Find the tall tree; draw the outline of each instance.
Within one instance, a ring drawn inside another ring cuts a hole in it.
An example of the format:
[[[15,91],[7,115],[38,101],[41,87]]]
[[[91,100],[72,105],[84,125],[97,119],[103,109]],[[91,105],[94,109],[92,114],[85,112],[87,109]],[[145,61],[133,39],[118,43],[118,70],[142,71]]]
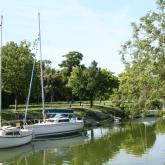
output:
[[[72,90],[72,92],[78,96],[79,96],[80,100],[80,104],[83,97],[84,97],[90,100],[90,104],[91,108],[93,106],[93,102],[97,95],[98,90],[97,85],[97,76],[99,69],[97,66],[97,62],[95,61],[93,61],[89,67],[90,68],[80,67],[75,67],[71,73],[71,76],[69,78],[68,85]]]
[[[85,74],[87,78],[86,94],[86,95],[90,101],[90,105],[91,107],[93,106],[93,102],[96,96],[97,96],[98,90],[97,86],[98,76],[100,68],[98,68],[97,63],[96,61],[92,61],[92,62],[88,69],[87,69]]]
[[[85,74],[86,74],[85,69],[86,69],[85,67],[81,67],[77,66],[78,67],[74,67],[71,73],[71,77],[70,75],[67,86],[72,89],[73,94],[79,97],[80,101],[80,105],[81,107],[81,102],[84,97],[85,99],[86,88],[87,82],[87,78]]]
[[[109,97],[112,92],[113,88],[117,88],[118,86],[118,79],[114,76],[113,76],[112,72],[109,71],[105,69],[101,69],[97,67],[97,64],[94,60],[89,68],[81,67],[75,67],[71,73],[71,75],[69,78],[68,85],[72,90],[72,91],[75,95],[79,97],[80,101],[80,106],[81,104],[82,99],[89,99],[90,101],[90,105],[92,108],[93,104],[93,100],[97,98],[101,99],[100,100],[106,97],[106,96]]]
[[[76,51],[72,51],[63,56],[64,58],[65,56],[65,60],[62,61],[60,65],[59,63],[59,65],[62,69],[63,76],[65,80],[66,85],[67,84],[73,68],[77,66],[81,66],[81,62],[83,58],[83,54],[82,54],[79,52]],[[66,90],[67,96],[67,100],[69,100],[67,101],[72,100],[73,103],[73,94],[70,88],[69,89],[69,85],[68,88]]]
[[[97,77],[97,85],[98,91],[97,96],[100,100],[100,102],[104,99],[108,99],[113,92],[113,91],[114,88],[118,88],[119,84],[118,78],[115,76],[114,76],[112,72],[107,70],[108,69],[102,69],[100,70],[99,71]]]
[[[73,67],[80,66],[81,64],[81,62],[83,58],[83,54],[80,53],[75,51],[72,51],[70,52],[63,56],[63,57],[67,58],[61,62],[62,63],[58,65],[63,69],[63,72],[66,77],[69,77],[72,71]]]
[[[46,98],[49,102],[51,99],[51,103],[52,102],[56,100],[57,101],[64,100],[66,98],[65,93],[66,90],[65,83],[64,79],[62,75],[62,72],[54,69],[49,66],[47,66],[44,71],[44,87],[46,95]]]
[[[158,0],[157,2],[158,6],[157,10],[148,12],[145,16],[141,18],[139,24],[132,23],[132,38],[123,45],[120,53],[122,56],[122,60],[126,67],[125,71],[120,76],[120,86],[119,91],[121,98],[122,104],[127,104],[127,109],[148,109],[154,99],[161,99],[165,98],[165,94],[163,94],[165,87],[164,83],[165,81],[165,10],[164,12],[165,6],[165,0]]]
[[[14,94],[15,98],[15,109],[17,109],[17,107],[18,99],[23,98],[21,97],[25,98],[27,94],[28,90],[31,73],[33,62],[33,56],[34,56],[31,52],[30,47],[30,43],[23,41],[18,45],[14,42],[10,42],[5,45],[2,50],[2,78],[2,83],[3,91]]]

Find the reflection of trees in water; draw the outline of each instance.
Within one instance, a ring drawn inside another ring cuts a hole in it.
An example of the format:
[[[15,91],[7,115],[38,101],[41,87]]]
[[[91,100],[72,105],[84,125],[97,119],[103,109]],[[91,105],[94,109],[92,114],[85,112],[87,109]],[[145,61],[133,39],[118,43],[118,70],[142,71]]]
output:
[[[147,126],[143,124],[140,124],[140,125],[135,122],[133,122],[126,126],[130,128],[126,130],[128,131],[123,132],[124,138],[121,144],[121,148],[123,149],[128,153],[134,154],[134,155],[138,156],[142,155],[153,146],[156,139],[156,135],[154,131],[154,126]]]
[[[111,136],[107,135],[105,135],[99,139],[96,139],[92,138],[92,140],[85,144],[78,146],[70,148],[68,151],[72,153],[72,157],[69,157],[69,162],[72,162],[72,164],[84,164],[85,162],[91,164],[102,164],[108,161],[115,156],[120,149],[122,149],[126,150],[126,152],[136,155],[141,155],[145,153],[147,149],[151,148],[153,145],[156,138],[156,136],[154,133],[153,127],[152,126],[146,127],[146,131],[144,125],[140,125],[140,128],[138,124],[133,123],[129,125],[127,125],[124,129],[120,129],[116,132],[114,132]],[[141,132],[140,134],[140,130],[141,128]]]
[[[73,152],[75,156],[75,158],[71,160],[73,164],[77,164],[82,165],[86,163],[92,165],[101,165],[109,160],[109,158],[114,156],[119,149],[119,147],[118,146],[113,144],[110,140],[110,137],[108,136],[103,136],[102,138],[98,139],[94,139],[88,143],[81,146],[74,147],[71,152]]]
[[[63,165],[65,161],[67,162],[69,161],[70,163],[70,158],[73,158],[72,153],[69,153],[68,147],[67,149],[66,147],[66,151],[62,152],[61,151],[60,149],[59,152],[54,149],[43,150],[31,152],[31,153],[25,156],[20,158],[21,159],[17,159],[12,162],[10,162],[10,165],[49,165],[54,164],[59,165]]]
[[[156,136],[154,132],[154,126],[145,126],[144,124],[130,123],[131,124],[127,124],[124,128],[120,129],[116,132],[115,132],[110,136],[106,136],[106,135],[99,139],[96,139],[92,141],[85,145],[72,148],[72,152],[74,152],[76,156],[74,160],[76,160],[76,164],[84,164],[82,163],[87,162],[90,164],[97,164],[99,165],[107,162],[115,156],[120,149],[124,149],[127,153],[130,153],[137,156],[140,156],[145,153],[148,149],[152,147],[156,139]]]
[[[35,152],[30,152],[29,154],[22,156],[17,159],[13,160],[15,161],[10,162],[10,165],[44,165],[43,163],[43,159],[44,153],[43,155],[44,151],[42,150],[37,152],[33,151]]]
[[[165,133],[165,120],[159,120],[156,122],[155,129],[156,133]]]
[[[93,132],[94,137],[84,143],[77,145],[58,148],[50,149],[50,148],[41,150],[33,151],[29,154],[27,154],[26,159],[26,164],[35,165],[44,165],[44,161],[47,164],[53,164],[60,165],[65,164],[81,165],[85,164],[96,165],[101,165],[107,162],[111,159],[122,149],[131,154],[138,156],[140,156],[150,149],[153,145],[156,139],[156,136],[154,132],[155,125],[151,126],[146,126],[143,124],[139,124],[136,122],[132,122],[126,124],[119,127],[113,132],[105,134],[100,138],[95,138],[95,133]],[[20,160],[15,160],[14,163],[11,163],[12,165],[16,164],[20,165],[25,164],[25,158]],[[160,127],[158,122],[158,128]]]

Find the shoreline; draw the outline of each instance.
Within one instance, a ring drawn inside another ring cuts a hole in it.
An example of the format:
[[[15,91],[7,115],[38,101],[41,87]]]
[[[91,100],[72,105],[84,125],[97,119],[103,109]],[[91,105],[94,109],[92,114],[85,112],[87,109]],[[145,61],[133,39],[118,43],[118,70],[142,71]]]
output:
[[[74,112],[76,115],[77,116],[84,119],[84,123],[86,127],[103,125],[105,123],[114,121],[115,118],[119,118],[121,120],[128,118],[122,110],[116,108],[105,106],[99,105],[95,105],[91,108],[86,106],[86,107],[83,106],[79,107],[71,106],[73,107],[64,106],[66,107],[61,106],[57,107],[58,106],[51,107],[47,107],[44,109],[67,109],[74,110]],[[11,124],[15,123],[19,121],[22,122],[24,118],[24,106],[23,105],[20,109],[16,111],[12,109],[4,110],[2,112],[2,123],[3,125],[7,124]],[[42,120],[42,111],[40,107],[39,109],[39,105],[36,105],[37,109],[35,109],[29,108],[27,115],[27,121],[33,122],[37,122],[37,120]]]

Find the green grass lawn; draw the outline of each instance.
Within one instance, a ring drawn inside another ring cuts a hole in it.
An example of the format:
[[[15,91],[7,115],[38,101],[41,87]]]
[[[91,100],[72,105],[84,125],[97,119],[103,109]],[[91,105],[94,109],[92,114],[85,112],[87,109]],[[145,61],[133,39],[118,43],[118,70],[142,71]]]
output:
[[[96,101],[95,100],[94,105],[91,109],[89,102],[86,101],[82,102],[81,106],[80,107],[80,103],[75,101],[76,102],[71,103],[65,102],[61,102],[45,103],[45,109],[71,109],[79,116],[89,118],[93,118],[97,120],[103,120],[109,117],[110,113],[112,115],[122,116],[123,114],[123,112],[112,105],[110,101],[102,102]],[[22,120],[23,120],[24,116],[25,108],[27,106],[23,105],[18,105],[18,110],[16,111],[15,112],[14,105],[12,105],[8,108],[10,109],[6,109],[2,110],[2,118],[4,123],[13,121]],[[27,118],[28,119],[42,119],[42,104],[30,104],[28,109]]]

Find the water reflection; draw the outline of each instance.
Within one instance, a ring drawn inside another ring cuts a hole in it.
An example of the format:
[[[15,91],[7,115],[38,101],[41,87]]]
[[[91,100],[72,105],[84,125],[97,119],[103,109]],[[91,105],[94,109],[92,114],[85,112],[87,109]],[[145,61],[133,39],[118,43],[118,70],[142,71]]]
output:
[[[46,140],[35,141],[28,145],[11,149],[0,150],[0,162],[5,164],[16,165],[42,165],[53,164],[60,165],[65,164],[82,165],[86,164],[93,165],[100,165],[108,163],[112,160],[117,159],[116,156],[122,151],[128,154],[138,158],[142,157],[147,154],[149,154],[149,152],[154,145],[156,141],[157,134],[161,134],[165,133],[165,120],[157,120],[153,119],[152,121],[144,121],[146,120],[128,122],[117,125],[112,125],[108,127],[103,127],[90,130],[87,133],[88,136],[81,136],[69,138],[64,139]]]
[[[161,120],[159,120],[156,122],[155,129],[156,133],[165,133],[165,119]]]
[[[149,125],[147,126],[144,124],[142,124],[140,125],[135,122],[132,122],[131,124],[126,127],[130,127],[127,130],[122,133],[123,135],[123,139],[121,143],[121,148],[125,150],[128,153],[130,153],[137,156],[141,156],[142,155],[153,146],[156,139],[156,135],[154,131],[154,127],[153,125]]]

